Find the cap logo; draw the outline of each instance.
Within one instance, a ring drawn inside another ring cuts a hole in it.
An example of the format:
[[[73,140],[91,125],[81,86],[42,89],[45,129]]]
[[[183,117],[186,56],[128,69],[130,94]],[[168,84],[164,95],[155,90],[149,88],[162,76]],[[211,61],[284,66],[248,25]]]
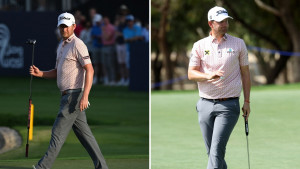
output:
[[[219,16],[218,15],[223,13],[227,13],[227,11],[225,10],[220,10],[216,12],[218,14],[215,16]]]
[[[64,16],[63,16],[58,19],[60,20],[64,20],[62,19],[69,20],[72,18],[68,18]]]

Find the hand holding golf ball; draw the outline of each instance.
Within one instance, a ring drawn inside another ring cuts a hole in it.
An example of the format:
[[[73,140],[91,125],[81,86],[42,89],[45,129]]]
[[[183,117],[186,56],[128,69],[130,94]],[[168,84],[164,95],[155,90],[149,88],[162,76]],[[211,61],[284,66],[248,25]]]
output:
[[[80,102],[80,111],[87,110],[85,109],[89,108],[90,104],[88,100],[89,99],[84,98],[83,96]]]

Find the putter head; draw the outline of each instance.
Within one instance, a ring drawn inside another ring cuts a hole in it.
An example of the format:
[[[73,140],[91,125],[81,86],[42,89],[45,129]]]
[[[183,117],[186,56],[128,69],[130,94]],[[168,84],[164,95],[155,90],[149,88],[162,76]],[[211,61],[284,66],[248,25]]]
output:
[[[31,45],[35,45],[36,41],[35,39],[28,39],[26,42],[26,43]]]

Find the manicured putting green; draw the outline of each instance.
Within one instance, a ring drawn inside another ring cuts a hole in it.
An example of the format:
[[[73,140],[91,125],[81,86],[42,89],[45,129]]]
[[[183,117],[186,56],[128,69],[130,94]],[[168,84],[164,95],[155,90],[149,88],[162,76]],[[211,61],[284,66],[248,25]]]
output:
[[[261,169],[265,168],[282,169],[297,168],[300,164],[299,158],[300,154],[300,142],[299,127],[300,111],[299,106],[300,84],[275,86],[254,87],[251,93],[251,113],[249,121],[249,126],[250,132],[249,137],[250,159],[252,169]],[[151,101],[151,163],[152,169],[172,169],[176,168],[187,169],[206,169],[207,159],[206,151],[197,119],[197,114],[195,108],[196,103],[199,97],[197,91],[168,91],[166,92],[152,92]],[[227,148],[225,158],[230,169],[244,169],[248,168],[246,138],[244,128],[244,120],[241,115],[239,120],[230,138]],[[239,101],[243,103],[243,96]]]

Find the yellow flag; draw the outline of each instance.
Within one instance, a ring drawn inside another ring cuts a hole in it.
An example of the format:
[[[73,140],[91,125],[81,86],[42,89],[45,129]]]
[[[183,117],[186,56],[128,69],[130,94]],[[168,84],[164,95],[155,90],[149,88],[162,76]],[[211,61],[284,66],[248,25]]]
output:
[[[30,119],[30,123],[29,136],[29,140],[32,140],[33,138],[33,126],[34,112],[34,106],[35,105],[31,104],[31,113],[30,117],[31,115]]]

